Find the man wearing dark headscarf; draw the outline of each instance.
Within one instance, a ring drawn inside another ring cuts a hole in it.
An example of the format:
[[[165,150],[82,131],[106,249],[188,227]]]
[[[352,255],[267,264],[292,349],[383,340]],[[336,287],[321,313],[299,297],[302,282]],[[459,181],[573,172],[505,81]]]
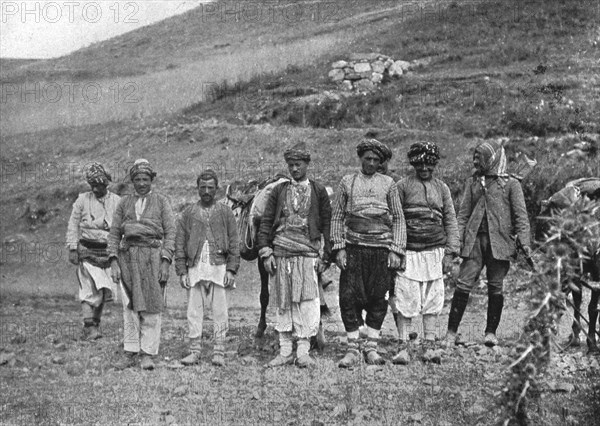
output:
[[[259,256],[271,278],[272,294],[276,304],[277,312],[276,329],[279,333],[280,353],[268,363],[267,367],[276,367],[291,364],[294,360],[292,349],[293,338],[298,338],[296,364],[300,367],[312,367],[316,363],[309,355],[310,339],[318,334],[320,318],[320,303],[319,286],[317,273],[323,272],[329,264],[331,207],[328,193],[323,185],[307,177],[307,170],[311,157],[303,142],[285,151],[284,156],[292,179],[276,186],[269,196],[259,228],[258,239]]]
[[[408,355],[403,344],[407,340],[408,330],[414,317],[421,314],[423,319],[423,334],[426,342],[433,342],[435,338],[436,319],[443,307],[444,297],[443,273],[448,270],[454,257],[458,256],[459,244],[457,222],[450,190],[444,182],[432,176],[439,159],[439,150],[436,144],[425,142],[412,144],[408,152],[408,159],[415,171],[414,175],[403,178],[397,185],[407,227],[406,269],[396,273],[394,282],[395,290],[390,302],[393,312],[397,313],[396,320],[400,344],[400,353],[392,359],[394,363],[406,363]]]
[[[116,293],[116,287],[110,276],[110,264],[108,260],[107,241],[113,218],[120,197],[107,189],[111,179],[110,175],[101,164],[93,162],[84,167],[84,174],[87,182],[92,190],[80,194],[74,203],[68,225],[66,240],[69,251],[69,261],[77,267],[77,275],[79,282],[79,296],[81,303],[84,323],[83,338],[93,340],[100,337],[99,326],[103,309],[105,302],[110,301]]]
[[[476,147],[473,157],[475,172],[472,177],[467,181],[457,217],[461,248],[460,255],[463,259],[460,268],[457,286],[452,301],[445,341],[445,345],[454,345],[457,340],[457,331],[469,298],[470,292],[478,280],[483,267],[485,265],[488,283],[488,307],[484,343],[488,346],[495,346],[498,342],[496,331],[499,325],[504,303],[503,292],[503,281],[510,267],[510,260],[514,257],[516,248],[511,236],[515,232],[528,255],[530,251],[530,227],[523,193],[520,182],[506,173],[507,162],[504,149],[500,143],[495,141],[486,141]]]
[[[391,287],[391,270],[402,269],[406,243],[405,222],[397,189],[393,179],[377,172],[379,166],[387,157],[380,141],[366,139],[357,146],[357,153],[361,161],[361,171],[342,177],[338,190],[331,221],[333,249],[336,254],[336,262],[341,271],[339,289],[339,300],[342,319],[348,336],[348,351],[338,366],[342,368],[354,367],[360,360],[360,349],[368,364],[384,364],[384,359],[377,353],[377,344],[387,309],[386,295]],[[365,321],[367,328],[368,341],[364,344],[359,337],[359,328],[363,309],[367,312]]]
[[[138,159],[130,170],[130,175],[136,194],[124,196],[117,206],[108,240],[108,250],[111,261],[111,275],[115,283],[122,281],[124,300],[124,343],[125,357],[114,365],[119,369],[133,366],[139,353],[141,368],[150,370],[154,368],[152,357],[158,354],[161,329],[161,314],[164,309],[164,295],[174,251],[176,230],[174,215],[168,199],[152,190],[152,183],[156,175],[148,160]]]

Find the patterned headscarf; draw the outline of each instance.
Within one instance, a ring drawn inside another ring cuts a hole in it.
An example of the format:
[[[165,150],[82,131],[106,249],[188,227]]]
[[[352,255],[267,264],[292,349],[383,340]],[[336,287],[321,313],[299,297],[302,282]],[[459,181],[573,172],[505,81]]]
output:
[[[357,153],[359,157],[362,157],[365,152],[371,151],[380,158],[381,162],[389,161],[392,158],[393,154],[390,148],[385,144],[375,139],[367,139],[358,144],[357,149]]]
[[[440,158],[438,145],[430,142],[418,142],[411,145],[407,154],[409,162],[412,165],[420,163],[435,165],[437,164]]]
[[[153,169],[150,163],[145,159],[139,159],[134,162],[134,164],[130,170],[130,177],[132,181],[138,174],[142,173],[146,174],[150,176],[152,180],[156,177],[156,173]]]
[[[287,149],[284,153],[284,159],[286,162],[293,161],[302,161],[309,162],[311,161],[311,157],[310,153],[307,148],[305,142],[300,142],[295,145]]]
[[[507,164],[507,160],[504,148],[498,141],[487,141],[481,143],[475,148],[475,152],[480,154],[482,169],[482,174],[485,176],[509,177],[506,172]]]
[[[112,180],[111,176],[101,164],[96,162],[92,162],[85,166],[84,171],[85,178],[89,185],[94,185],[99,184],[108,185],[108,182]]]

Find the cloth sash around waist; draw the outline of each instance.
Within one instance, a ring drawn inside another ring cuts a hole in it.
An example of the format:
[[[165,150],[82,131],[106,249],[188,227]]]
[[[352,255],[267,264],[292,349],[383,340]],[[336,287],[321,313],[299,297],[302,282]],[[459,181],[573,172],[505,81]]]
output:
[[[365,217],[349,214],[346,219],[345,223],[349,230],[355,233],[375,235],[387,233],[391,232],[391,221],[387,215],[383,215],[376,217]]]
[[[430,210],[404,210],[407,234],[407,250],[420,251],[446,245],[447,239],[442,221],[441,213]]]

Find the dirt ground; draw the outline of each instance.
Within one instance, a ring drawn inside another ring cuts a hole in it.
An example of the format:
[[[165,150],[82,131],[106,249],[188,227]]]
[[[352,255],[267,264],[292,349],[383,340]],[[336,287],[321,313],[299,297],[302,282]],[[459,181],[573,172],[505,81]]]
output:
[[[259,340],[253,338],[259,314],[258,294],[259,286],[255,263],[243,262],[238,279],[238,288],[230,292],[230,328],[226,348],[226,367],[218,368],[210,364],[212,322],[209,313],[205,327],[202,363],[193,367],[183,367],[177,360],[187,354],[186,294],[171,277],[166,312],[163,317],[161,346],[155,371],[142,371],[137,367],[118,372],[110,366],[122,353],[122,308],[119,301],[105,309],[102,325],[103,338],[91,343],[80,339],[81,321],[74,271],[64,267],[62,284],[38,293],[32,279],[11,280],[11,291],[2,286],[0,372],[1,381],[0,422],[7,424],[259,424],[315,425],[336,424],[419,424],[442,425],[465,424],[495,424],[499,415],[494,402],[501,390],[526,313],[527,289],[517,287],[514,273],[507,282],[508,294],[504,317],[499,332],[502,345],[492,350],[481,345],[487,300],[484,286],[474,292],[460,330],[469,345],[446,351],[440,365],[421,362],[423,350],[418,344],[410,349],[412,360],[408,366],[394,366],[389,361],[397,349],[391,314],[386,317],[381,345],[381,353],[389,362],[383,366],[362,365],[351,371],[337,369],[337,361],[343,356],[345,339],[337,305],[337,270],[333,268],[327,273],[334,281],[324,293],[333,314],[324,321],[328,345],[323,351],[313,351],[318,367],[307,372],[294,366],[273,370],[262,367],[277,353],[277,338],[272,326],[274,311],[269,310],[269,327],[266,336]],[[537,406],[531,410],[536,424],[592,424],[599,407],[591,390],[600,370],[597,358],[589,357],[582,347],[555,355]],[[441,337],[446,328],[450,291],[448,288],[444,310],[439,320],[437,334]],[[562,321],[561,340],[568,332],[567,321]]]

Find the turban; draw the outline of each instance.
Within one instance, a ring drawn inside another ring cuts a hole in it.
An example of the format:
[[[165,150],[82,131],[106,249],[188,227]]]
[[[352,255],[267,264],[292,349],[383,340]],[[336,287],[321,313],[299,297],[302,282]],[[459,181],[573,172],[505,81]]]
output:
[[[365,152],[371,151],[380,158],[381,162],[387,161],[391,159],[393,155],[391,150],[388,146],[381,142],[375,139],[368,139],[358,144],[357,149],[357,153],[359,157],[362,157]]]
[[[430,142],[418,142],[411,145],[407,154],[409,162],[412,165],[420,163],[430,164],[434,165],[437,164],[440,158],[438,145]]]
[[[132,181],[138,174],[142,173],[146,174],[150,176],[152,180],[156,177],[156,173],[153,169],[148,160],[143,159],[139,159],[134,162],[134,164],[130,170],[130,177]]]
[[[105,169],[102,165],[96,162],[92,162],[85,166],[84,171],[85,177],[88,184],[92,185],[99,184],[108,185],[108,181],[112,181],[111,176]]]
[[[483,175],[492,176],[499,176],[504,177],[509,176],[506,174],[507,162],[505,151],[501,143],[491,140],[489,141],[483,142],[475,148],[475,152],[479,153],[480,155],[482,170]]]
[[[217,174],[214,170],[210,169],[207,169],[200,174],[197,179],[197,185],[198,187],[201,180],[207,181],[211,179],[215,181],[216,186],[218,187],[218,178]]]
[[[286,162],[293,161],[301,161],[310,162],[311,158],[310,153],[306,147],[306,144],[303,142],[301,142],[289,148],[284,152],[284,158]]]

